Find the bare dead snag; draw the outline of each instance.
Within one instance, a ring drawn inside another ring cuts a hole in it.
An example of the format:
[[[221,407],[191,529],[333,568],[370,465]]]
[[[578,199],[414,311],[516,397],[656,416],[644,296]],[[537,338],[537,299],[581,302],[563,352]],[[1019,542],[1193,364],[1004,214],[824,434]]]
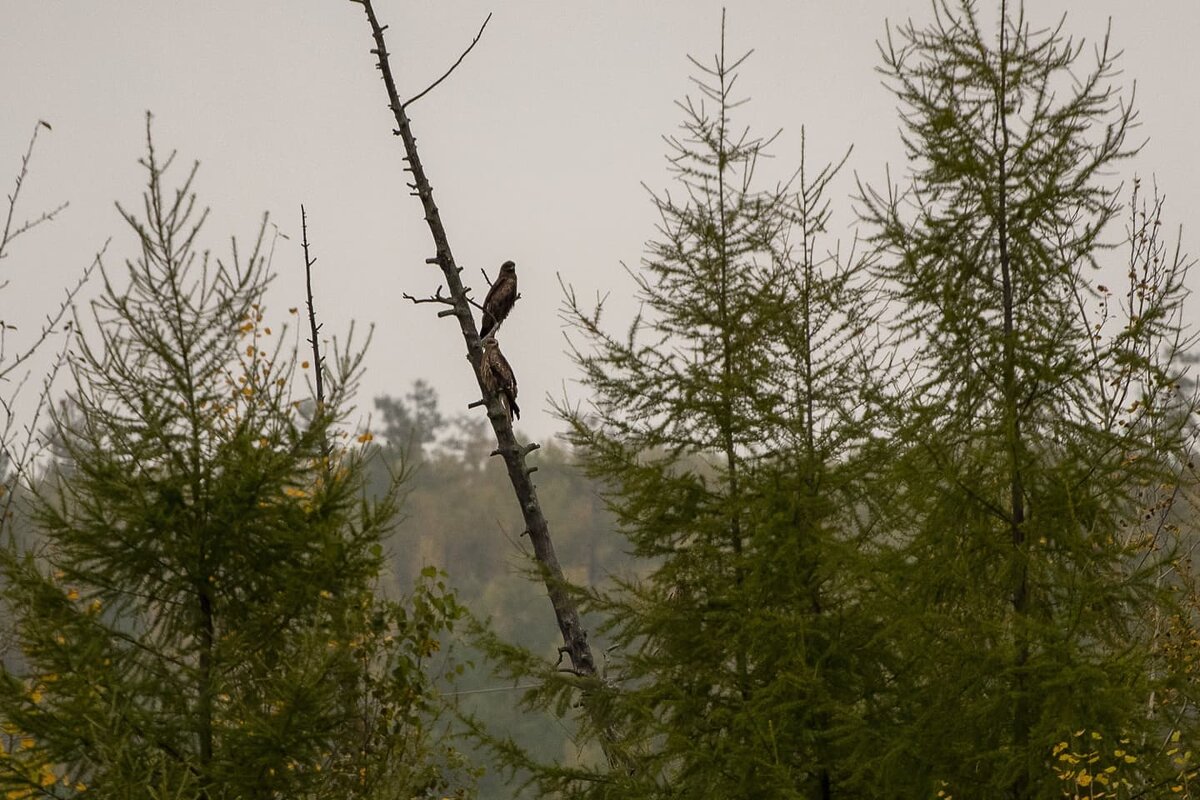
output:
[[[316,414],[323,414],[325,399],[323,380],[323,357],[320,351],[318,334],[321,326],[317,323],[314,306],[312,286],[312,269],[317,259],[310,257],[310,247],[307,232],[307,222],[306,211],[301,204],[302,224],[302,246],[305,265],[306,293],[306,301],[310,330],[310,337],[309,342],[313,352],[313,361],[315,373]]]
[[[326,398],[324,388],[324,375],[325,359],[321,352],[319,334],[322,324],[317,323],[312,288],[312,269],[317,260],[310,253],[310,245],[307,232],[307,218],[305,208],[301,204],[302,226],[302,246],[305,270],[306,292],[306,303],[310,332],[309,342],[312,350],[315,381],[315,405],[313,411],[312,424],[324,425],[322,418],[326,412]],[[322,467],[327,473],[332,467],[332,446],[325,431],[322,435]]]
[[[485,391],[480,371],[483,349],[471,310],[472,303],[460,278],[461,269],[456,265],[430,184],[418,155],[416,143],[405,108],[399,97],[390,66],[383,34],[386,27],[380,25],[370,0],[353,0],[364,7],[376,46],[371,52],[377,57],[377,67],[381,72],[396,125],[394,134],[400,136],[405,147],[407,168],[413,179],[409,185],[421,200],[425,219],[435,244],[436,254],[426,262],[435,263],[442,269],[449,298],[439,293],[427,301],[445,303],[451,307],[437,314],[457,318],[482,397],[470,406],[485,405],[498,443],[495,453],[503,457],[564,642],[562,650],[571,660],[570,672],[583,680],[597,679],[594,658],[574,600],[567,591],[567,584],[553,546],[548,523],[541,508],[525,457],[536,445],[520,446],[515,438],[510,420],[498,396]],[[603,733],[602,738],[610,763],[625,763],[611,727],[599,719],[600,713],[593,710],[593,721]]]

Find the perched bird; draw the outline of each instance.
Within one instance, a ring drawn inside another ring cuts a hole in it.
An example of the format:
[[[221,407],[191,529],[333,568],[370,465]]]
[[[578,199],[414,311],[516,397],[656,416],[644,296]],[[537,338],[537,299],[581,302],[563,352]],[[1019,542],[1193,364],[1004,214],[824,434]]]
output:
[[[488,337],[483,340],[484,353],[481,365],[481,375],[483,386],[489,394],[499,394],[511,421],[520,417],[520,410],[516,402],[518,387],[513,371],[503,354],[499,350],[498,343],[494,337]]]
[[[510,260],[504,262],[484,301],[480,335],[484,339],[496,331],[511,311],[517,298],[517,278],[514,262]]]

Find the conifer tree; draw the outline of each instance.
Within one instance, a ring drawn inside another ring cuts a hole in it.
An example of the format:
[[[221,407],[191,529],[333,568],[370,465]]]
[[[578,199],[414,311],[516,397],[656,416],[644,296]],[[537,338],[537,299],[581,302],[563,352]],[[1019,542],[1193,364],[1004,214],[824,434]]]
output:
[[[137,237],[138,251],[123,270],[103,269],[104,290],[84,321],[71,362],[70,413],[55,420],[65,462],[39,486],[33,515],[45,546],[34,553],[5,549],[0,564],[22,663],[8,662],[0,676],[0,714],[7,734],[0,781],[10,797],[223,798],[411,797],[446,788],[455,755],[437,738],[428,661],[459,610],[434,576],[399,602],[381,600],[373,590],[383,556],[381,539],[394,521],[394,494],[374,503],[362,500],[362,462],[354,446],[336,446],[359,363],[353,354],[335,359],[333,389],[312,419],[304,419],[291,393],[297,361],[265,322],[263,296],[268,279],[261,232],[253,250],[217,261],[198,245],[205,213],[190,190],[195,167],[176,190],[163,181],[172,159],[160,160],[151,145],[144,163],[148,183],[141,212],[120,211]]]
[[[1177,393],[1185,257],[1148,244],[1159,235],[1136,198],[1122,232],[1121,189],[1110,176],[1136,150],[1127,142],[1135,114],[1112,87],[1116,64],[1107,39],[1097,49],[1095,66],[1080,65],[1083,49],[1057,29],[1033,30],[1023,14],[1000,2],[997,34],[985,33],[974,3],[938,1],[932,24],[900,26],[881,47],[884,72],[900,103],[910,183],[905,192],[863,190],[862,209],[881,253],[879,271],[894,301],[896,330],[912,360],[890,403],[895,435],[887,520],[898,547],[890,586],[880,593],[903,670],[896,674],[893,712],[879,725],[869,770],[888,796],[1058,797],[1063,786],[1087,785],[1090,766],[1055,760],[1081,731],[1126,753],[1121,776],[1153,783],[1166,734],[1182,715],[1157,714],[1153,699],[1173,676],[1155,667],[1154,620],[1171,615],[1170,542],[1161,525],[1163,487],[1176,484],[1190,410]]]
[[[859,468],[852,454],[865,433],[853,413],[859,378],[854,335],[864,322],[866,285],[859,260],[827,257],[818,248],[829,213],[823,194],[840,164],[809,173],[803,165],[792,181],[766,188],[758,170],[771,142],[734,126],[736,77],[746,58],[727,58],[723,30],[721,51],[708,65],[695,60],[699,96],[682,101],[682,134],[667,138],[676,189],[652,196],[661,232],[634,278],[642,312],[624,337],[607,332],[599,309],[586,310],[569,294],[566,315],[580,337],[574,355],[593,398],[589,410],[561,408],[583,467],[607,486],[609,505],[649,575],[591,596],[591,609],[608,621],[600,629],[612,642],[608,664],[612,723],[632,756],[627,768],[600,773],[540,773],[544,788],[563,786],[589,797],[831,797],[844,774],[835,733],[862,694],[857,658],[866,628],[844,602],[856,580],[852,492]]]

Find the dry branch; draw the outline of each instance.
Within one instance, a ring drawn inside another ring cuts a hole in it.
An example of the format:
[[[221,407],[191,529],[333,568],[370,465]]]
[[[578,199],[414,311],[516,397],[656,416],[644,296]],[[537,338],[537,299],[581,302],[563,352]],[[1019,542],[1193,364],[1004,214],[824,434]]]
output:
[[[47,443],[40,435],[39,427],[42,416],[49,406],[51,389],[59,370],[66,364],[73,337],[74,300],[100,264],[109,242],[105,243],[90,264],[84,268],[76,282],[64,291],[64,295],[55,310],[45,316],[37,332],[14,353],[10,353],[8,332],[18,330],[11,322],[0,318],[0,410],[0,530],[4,530],[11,518],[16,486],[25,479],[28,470]],[[23,187],[29,175],[30,165],[41,129],[52,130],[50,124],[40,119],[36,124],[20,163],[11,193],[6,196],[7,205],[0,228],[0,262],[8,258],[10,247],[15,240],[39,225],[52,221],[68,206],[66,202],[19,222],[17,215]],[[42,378],[41,388],[33,404],[29,420],[22,427],[17,420],[17,408],[22,392],[33,373],[27,365],[51,338],[60,333],[63,339]],[[0,278],[0,292],[8,286],[8,280]]]
[[[370,0],[354,0],[364,7],[376,46],[371,52],[377,57],[377,67],[381,72],[396,125],[394,133],[402,138],[406,154],[407,170],[413,177],[412,187],[422,203],[424,216],[437,251],[426,263],[436,263],[443,272],[451,306],[437,316],[456,316],[483,399],[470,405],[484,404],[497,439],[497,453],[503,457],[564,642],[562,650],[571,660],[570,672],[584,679],[597,679],[594,658],[553,546],[548,523],[540,505],[525,457],[536,445],[522,446],[516,441],[510,420],[498,396],[484,390],[480,368],[483,351],[467,291],[463,284],[427,177],[419,156],[404,103],[400,101],[390,65],[384,37],[385,27],[380,25]],[[610,763],[618,761],[615,739],[608,725],[596,717],[596,727],[609,733],[602,737]]]
[[[315,264],[315,258],[310,258],[310,247],[307,232],[307,222],[306,211],[301,204],[302,224],[302,246],[305,265],[306,291],[306,302],[310,328],[310,337],[309,342],[312,348],[315,379],[316,407],[315,414],[323,414],[325,399],[323,380],[324,359],[320,351],[318,334],[321,326],[317,323],[314,306],[312,286],[312,268]]]
[[[489,13],[478,32],[470,44],[450,68],[440,77],[425,89],[413,97],[403,103],[402,108],[406,109],[431,91],[444,81],[462,62],[482,37],[484,31],[493,14]]]

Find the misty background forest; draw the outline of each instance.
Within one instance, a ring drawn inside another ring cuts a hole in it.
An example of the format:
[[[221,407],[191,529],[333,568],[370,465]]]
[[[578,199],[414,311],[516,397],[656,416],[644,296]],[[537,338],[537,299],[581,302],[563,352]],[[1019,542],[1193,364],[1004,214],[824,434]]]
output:
[[[1200,798],[1200,616],[1196,350],[1190,229],[1167,200],[1173,173],[1143,174],[1137,100],[1121,77],[1119,26],[1097,41],[1074,36],[1072,16],[1046,18],[1014,1],[935,0],[921,17],[886,22],[873,68],[893,98],[902,160],[868,176],[848,168],[853,141],[823,153],[807,144],[822,115],[810,114],[794,150],[753,106],[743,73],[756,55],[730,43],[740,9],[715,19],[711,41],[693,43],[688,90],[672,107],[677,125],[644,144],[667,158],[668,177],[644,182],[650,239],[625,265],[624,296],[592,295],[563,273],[549,290],[520,255],[466,268],[454,249],[467,238],[438,179],[447,151],[420,137],[423,109],[484,58],[491,15],[426,84],[410,87],[383,2],[351,0],[379,104],[378,132],[396,147],[395,170],[370,176],[393,184],[428,247],[423,263],[403,264],[394,302],[467,357],[451,365],[473,380],[467,396],[443,396],[428,376],[393,369],[386,393],[365,395],[370,349],[384,346],[372,323],[323,304],[322,286],[357,280],[322,241],[320,215],[299,196],[287,228],[266,216],[220,230],[220,191],[201,190],[202,168],[145,114],[140,195],[117,194],[113,231],[32,325],[11,323],[30,301],[12,280],[39,267],[27,244],[54,235],[68,204],[30,199],[53,123],[32,118],[26,142],[0,151],[12,170],[0,232],[0,535],[0,790],[6,798],[797,798]],[[566,336],[532,351],[513,329],[523,317],[554,315]],[[549,398],[521,389],[563,349],[572,367]],[[548,405],[560,433],[534,441],[521,425]]]

